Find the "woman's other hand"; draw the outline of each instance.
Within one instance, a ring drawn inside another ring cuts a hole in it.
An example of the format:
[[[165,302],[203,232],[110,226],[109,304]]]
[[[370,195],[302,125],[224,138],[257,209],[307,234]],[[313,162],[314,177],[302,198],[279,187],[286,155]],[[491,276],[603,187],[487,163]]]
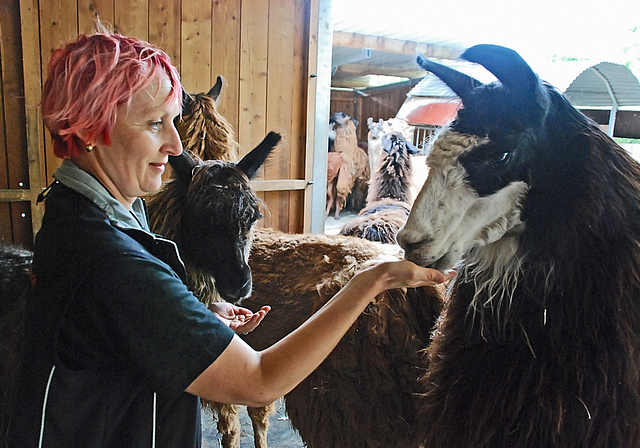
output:
[[[246,308],[240,307],[227,302],[217,302],[210,305],[208,309],[218,316],[224,323],[237,333],[247,333],[253,331],[261,322],[270,310],[270,306],[264,306],[255,313]]]

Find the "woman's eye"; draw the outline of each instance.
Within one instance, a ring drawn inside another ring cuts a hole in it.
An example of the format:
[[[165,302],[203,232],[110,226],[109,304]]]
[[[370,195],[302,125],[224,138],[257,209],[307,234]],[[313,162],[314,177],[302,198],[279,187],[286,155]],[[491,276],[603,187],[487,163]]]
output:
[[[156,121],[151,123],[151,127],[155,130],[158,130],[162,124],[162,121]]]

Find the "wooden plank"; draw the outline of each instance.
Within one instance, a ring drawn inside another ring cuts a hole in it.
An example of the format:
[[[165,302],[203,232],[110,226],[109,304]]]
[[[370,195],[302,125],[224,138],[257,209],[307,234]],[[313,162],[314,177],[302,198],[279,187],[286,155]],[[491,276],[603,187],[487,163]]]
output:
[[[0,189],[0,202],[11,202],[26,201],[30,201],[31,197],[31,192],[26,189]]]
[[[204,0],[189,0],[182,3],[182,48],[181,73],[183,85],[187,91],[192,93],[207,92],[213,85],[210,78],[211,70],[211,48],[212,6],[210,1]]]
[[[293,59],[293,75],[292,90],[293,100],[291,110],[291,129],[289,133],[290,157],[290,177],[300,179],[306,179],[306,134],[305,130],[306,122],[306,106],[309,100],[307,96],[308,74],[309,30],[309,23],[311,2],[304,0],[294,0],[294,17]],[[304,198],[307,191],[311,191],[311,183],[305,180],[305,191],[292,193],[288,197],[289,211],[289,232],[300,233],[304,231]]]
[[[269,2],[262,0],[246,0],[242,2],[241,18],[242,16],[241,37],[240,75],[240,95],[239,100],[240,108],[239,125],[237,129],[238,140],[245,152],[254,147],[263,139],[266,133],[267,63]]]
[[[180,58],[181,50],[181,12],[182,4],[181,0],[149,0],[149,42],[163,49],[170,57],[174,66],[181,72]]]
[[[281,179],[279,180],[255,180],[251,181],[251,185],[254,190],[266,192],[267,191],[302,190],[304,190],[308,185],[308,181],[304,180],[296,179]]]
[[[40,39],[42,74],[42,80],[46,80],[48,63],[52,52],[63,45],[76,38],[78,29],[77,14],[77,0],[52,0],[39,3]],[[61,160],[55,157],[48,133],[45,140],[45,157],[46,175],[48,179],[61,164]],[[23,27],[23,52],[26,58],[28,52],[34,51],[29,47],[24,45],[24,34],[33,30],[25,30],[25,27],[39,28],[33,26],[33,22],[26,21],[24,15],[22,19]],[[27,102],[27,106],[33,106],[40,101],[40,92],[38,92],[38,100],[35,104]],[[38,2],[34,2],[35,11],[38,11]]]
[[[237,132],[239,128],[239,108],[240,68],[241,16],[241,0],[227,0],[213,2],[212,13],[213,17],[212,24],[212,39],[211,80],[215,82],[219,75],[224,78],[225,84],[219,99],[218,110],[229,122],[233,129]]]
[[[354,48],[369,48],[373,50],[385,52],[411,55],[415,55],[418,51],[427,57],[445,59],[458,59],[463,50],[455,48],[409,41],[379,37],[339,31],[333,31],[333,45],[336,46]]]
[[[4,29],[7,25],[5,23],[10,16],[6,13],[6,7],[3,3],[0,7],[0,188],[9,188],[9,164],[8,149],[6,139],[6,127],[4,109],[4,86],[3,72],[5,65],[5,46]],[[10,222],[6,224],[10,227]]]
[[[41,30],[37,0],[20,0],[21,31],[23,60],[22,65],[24,76],[24,93],[26,128],[26,139],[29,164],[30,193],[31,197],[31,218],[33,235],[40,228],[43,212],[43,205],[36,204],[36,197],[42,189],[46,178],[45,164],[44,127],[42,122],[40,108],[34,107],[40,102],[42,85],[42,60],[41,39],[40,34]]]
[[[96,24],[98,20],[107,26],[114,27],[114,0],[78,0],[78,32],[84,34],[93,34],[96,30]]]
[[[148,0],[114,0],[114,22],[115,30],[124,35],[134,37],[143,40],[148,41],[148,27],[149,21],[148,12]]]
[[[11,216],[11,204],[5,203],[0,202],[0,242],[7,244],[11,244],[14,243],[12,227]]]
[[[7,157],[10,162],[8,176],[8,188],[29,188],[29,173],[26,138],[24,110],[24,98],[23,87],[20,18],[19,4],[11,2],[0,8],[0,22],[2,26],[0,38],[0,46],[2,82],[3,126],[7,131],[3,137],[7,151]]]
[[[267,79],[267,106],[266,125],[267,129],[279,131],[287,138],[292,128],[291,113],[293,100],[292,91],[293,79],[295,27],[295,10],[293,0],[269,0],[269,9]],[[267,179],[290,178],[291,145],[285,140],[272,155],[264,170],[264,177]],[[289,221],[289,202],[280,192],[264,195],[271,205],[272,217],[272,228],[287,228]]]
[[[18,202],[11,204],[12,219],[14,223],[12,231],[13,231],[13,243],[27,249],[32,249],[33,245],[33,235],[31,211],[29,202]]]

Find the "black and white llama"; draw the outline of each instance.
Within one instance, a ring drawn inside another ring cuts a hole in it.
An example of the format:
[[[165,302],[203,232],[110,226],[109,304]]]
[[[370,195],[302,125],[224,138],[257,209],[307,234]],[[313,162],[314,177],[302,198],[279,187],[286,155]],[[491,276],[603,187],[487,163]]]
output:
[[[410,217],[397,237],[409,260],[443,270],[456,264],[457,274],[427,353],[430,361],[417,411],[425,448],[536,447],[625,448],[640,447],[640,165],[552,87],[542,81],[516,52],[502,47],[481,45],[468,49],[461,57],[486,67],[499,81],[485,85],[452,69],[419,57],[419,64],[439,77],[463,100],[457,118],[436,137],[427,160],[431,171],[413,206]]]

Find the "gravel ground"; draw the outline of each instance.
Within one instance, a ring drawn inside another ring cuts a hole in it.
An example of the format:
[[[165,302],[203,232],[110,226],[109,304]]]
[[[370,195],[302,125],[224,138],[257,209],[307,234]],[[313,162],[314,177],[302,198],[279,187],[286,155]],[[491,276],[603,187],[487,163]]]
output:
[[[297,433],[291,426],[285,411],[283,399],[276,401],[276,412],[271,416],[269,430],[268,428],[267,443],[269,448],[302,448],[305,446]],[[221,437],[217,430],[216,423],[211,412],[207,410],[203,410],[202,415],[202,423],[203,439],[202,448],[221,448]],[[241,426],[241,448],[254,448],[253,429],[245,408],[243,405],[240,410]]]

